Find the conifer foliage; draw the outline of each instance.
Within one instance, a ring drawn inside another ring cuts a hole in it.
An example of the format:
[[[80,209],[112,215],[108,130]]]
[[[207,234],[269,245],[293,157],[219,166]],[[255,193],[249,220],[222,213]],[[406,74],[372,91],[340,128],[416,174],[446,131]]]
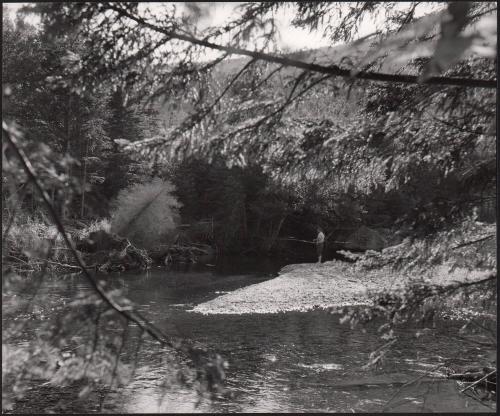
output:
[[[116,199],[112,204],[112,210],[111,231],[127,238],[135,245],[147,249],[159,244],[166,243],[172,239],[174,231],[180,220],[179,209],[181,205],[172,194],[176,189],[171,183],[155,177],[151,182],[138,183],[120,191]]]

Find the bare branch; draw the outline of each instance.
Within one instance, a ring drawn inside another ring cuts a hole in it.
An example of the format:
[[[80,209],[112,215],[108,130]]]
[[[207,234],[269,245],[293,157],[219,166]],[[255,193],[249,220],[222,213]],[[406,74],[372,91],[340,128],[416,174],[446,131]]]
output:
[[[386,402],[382,411],[385,412],[389,410],[389,405],[405,387],[407,387],[417,382],[426,377],[433,372],[438,370],[445,365],[441,363],[430,369],[426,372],[420,376],[404,384],[392,395],[390,399]]]
[[[458,245],[454,247],[452,247],[453,250],[478,243],[492,238],[496,237],[496,234],[492,234],[485,237],[475,240],[463,243]]]
[[[463,393],[471,388],[475,387],[477,385],[492,375],[496,373],[497,370],[495,369],[480,379],[476,381],[470,385],[461,390],[461,393]]]

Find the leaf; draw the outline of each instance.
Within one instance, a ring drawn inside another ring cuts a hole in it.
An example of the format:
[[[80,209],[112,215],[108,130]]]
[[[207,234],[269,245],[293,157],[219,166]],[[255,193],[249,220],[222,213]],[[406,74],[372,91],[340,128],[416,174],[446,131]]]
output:
[[[442,37],[447,38],[455,36],[464,28],[467,22],[467,14],[471,7],[471,2],[459,2],[458,1],[449,3],[447,13],[443,17],[441,28],[442,28]]]
[[[456,37],[454,38],[449,38],[439,42],[431,60],[425,67],[419,80],[424,81],[445,71],[459,60],[467,49],[472,45],[472,38]]]
[[[452,65],[457,62],[468,48],[472,45],[473,36],[461,36],[460,34],[467,22],[467,14],[471,6],[471,2],[454,2],[449,4],[447,12],[442,15],[441,26],[441,36],[438,42],[433,56],[431,60],[424,68],[420,78],[424,81],[432,76],[437,75],[445,71]]]
[[[409,43],[413,41],[418,41],[419,38],[430,33],[437,25],[441,20],[443,13],[436,13],[424,17],[407,26],[403,31],[390,35],[363,58],[359,64],[357,69],[352,71],[353,76],[357,74],[365,66],[371,63],[376,59],[394,50],[398,50],[398,55],[405,52],[407,49],[414,50],[412,54],[415,54],[416,47],[419,44],[409,46]]]

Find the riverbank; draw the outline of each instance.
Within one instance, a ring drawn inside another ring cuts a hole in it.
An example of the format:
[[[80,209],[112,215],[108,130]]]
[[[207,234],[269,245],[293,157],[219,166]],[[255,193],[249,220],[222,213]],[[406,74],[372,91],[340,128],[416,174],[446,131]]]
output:
[[[373,291],[395,290],[404,286],[410,282],[411,276],[397,273],[387,268],[376,270],[360,270],[351,263],[334,260],[320,264],[312,263],[287,265],[280,270],[278,277],[273,279],[236,290],[194,307],[191,311],[203,314],[217,314],[274,313],[293,311],[305,311],[335,307],[370,304],[370,298],[369,293]],[[428,279],[432,284],[445,285],[458,281],[478,280],[486,277],[487,272],[470,272],[464,269],[457,269],[450,273],[445,265],[435,268],[435,272]]]
[[[73,242],[76,249],[87,268],[104,273],[145,270],[154,265],[188,264],[211,261],[215,255],[215,251],[211,246],[194,242],[187,244],[159,244],[148,249],[136,247],[126,238],[110,232],[111,225],[108,219],[100,219],[87,224],[80,221],[67,221],[64,225],[69,240]],[[24,275],[43,270],[60,274],[81,272],[81,268],[55,225],[51,225],[48,221],[26,217],[21,217],[18,221],[2,227],[2,232],[5,237],[5,243],[2,248],[2,257],[4,269]]]

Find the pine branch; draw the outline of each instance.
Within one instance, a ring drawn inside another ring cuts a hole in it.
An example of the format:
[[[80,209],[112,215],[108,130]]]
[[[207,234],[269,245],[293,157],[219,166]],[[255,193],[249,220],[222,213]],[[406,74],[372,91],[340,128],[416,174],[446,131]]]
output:
[[[337,76],[350,79],[362,79],[385,82],[392,82],[412,84],[422,84],[448,86],[459,86],[473,88],[485,88],[492,89],[497,87],[497,83],[496,79],[486,79],[445,77],[431,77],[422,83],[419,76],[409,75],[403,75],[374,72],[360,72],[353,77],[351,70],[340,67],[336,65],[325,66],[317,64],[305,62],[281,56],[276,56],[261,52],[247,50],[242,48],[221,45],[191,36],[162,28],[146,21],[142,18],[134,15],[128,11],[121,8],[113,3],[106,3],[108,9],[112,10],[144,27],[163,34],[172,38],[184,41],[200,46],[212,49],[223,51],[229,54],[248,56],[255,59],[303,69],[309,71],[327,74],[331,76]]]
[[[235,75],[225,87],[224,89],[210,105],[195,113],[186,117],[178,128],[172,133],[168,139],[169,141],[173,141],[177,137],[182,134],[183,131],[191,129],[196,125],[201,123],[205,118],[213,110],[226,94],[229,90],[234,84],[248,68],[256,62],[256,60],[252,59]]]

